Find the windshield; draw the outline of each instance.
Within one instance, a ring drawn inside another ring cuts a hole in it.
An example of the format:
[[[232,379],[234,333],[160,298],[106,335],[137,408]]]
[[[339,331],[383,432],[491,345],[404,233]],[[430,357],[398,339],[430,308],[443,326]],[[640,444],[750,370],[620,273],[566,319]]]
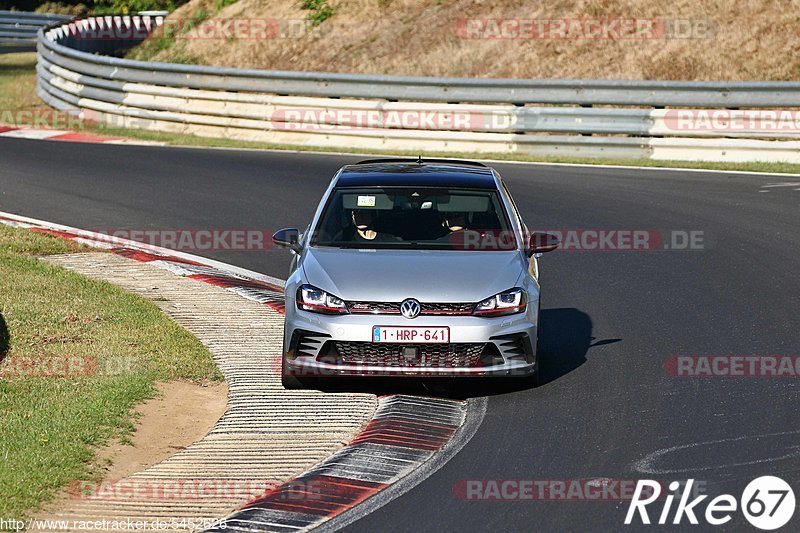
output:
[[[311,245],[347,248],[440,249],[449,250],[512,250],[516,248],[516,240],[497,191],[444,188],[348,188],[334,189],[324,210]]]

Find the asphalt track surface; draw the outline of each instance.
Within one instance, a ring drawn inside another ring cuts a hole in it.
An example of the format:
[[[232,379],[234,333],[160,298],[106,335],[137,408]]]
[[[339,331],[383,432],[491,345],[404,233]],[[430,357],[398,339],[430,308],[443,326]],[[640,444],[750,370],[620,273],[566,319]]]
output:
[[[800,494],[800,391],[797,378],[674,378],[664,368],[670,355],[765,354],[800,355],[800,237],[800,186],[762,187],[800,179],[736,174],[498,164],[529,226],[544,229],[632,229],[704,231],[704,249],[692,251],[558,251],[542,258],[542,358],[543,386],[532,390],[512,390],[497,386],[469,388],[473,395],[490,395],[486,416],[476,435],[455,458],[416,488],[347,528],[353,531],[612,531],[641,529],[622,525],[628,504],[615,501],[466,501],[455,495],[466,480],[566,480],[595,478],[681,480],[696,478],[711,496],[729,492],[738,498],[748,481],[762,475],[780,475]],[[91,145],[6,139],[0,141],[0,210],[88,229],[273,229],[306,226],[333,173],[340,165],[360,159],[352,156]],[[200,254],[279,277],[286,277],[289,257],[283,249],[266,252],[216,251]],[[746,530],[750,527],[739,512],[731,522],[714,530]],[[657,520],[660,505],[649,513]]]

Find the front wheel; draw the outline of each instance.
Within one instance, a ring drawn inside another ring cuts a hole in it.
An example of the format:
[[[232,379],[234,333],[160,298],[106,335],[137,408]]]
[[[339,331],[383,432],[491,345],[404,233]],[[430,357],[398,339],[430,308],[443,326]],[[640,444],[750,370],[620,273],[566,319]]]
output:
[[[300,380],[293,376],[282,374],[281,377],[281,382],[284,389],[291,390],[299,390],[305,388]]]
[[[285,359],[282,359],[281,372],[281,382],[283,387],[288,390],[295,390],[304,389],[303,383],[295,376],[290,373],[287,369],[286,363]]]
[[[538,361],[537,363],[537,367],[535,371],[528,379],[530,383],[531,387],[535,388],[540,386],[540,374],[538,365]]]
[[[534,373],[531,378],[531,382],[533,387],[537,387],[540,385],[541,363],[542,358],[541,356],[542,352],[540,339],[539,334],[539,327],[537,327],[536,350],[536,368]]]
[[[541,346],[538,334],[538,327],[537,330],[536,349],[535,364],[536,364],[534,372],[528,376],[522,379],[527,382],[530,387],[534,388],[540,386],[541,352]]]
[[[524,388],[537,388],[540,384],[540,374],[538,365],[537,361],[537,366],[534,372],[523,377],[518,377],[514,378],[519,385]]]

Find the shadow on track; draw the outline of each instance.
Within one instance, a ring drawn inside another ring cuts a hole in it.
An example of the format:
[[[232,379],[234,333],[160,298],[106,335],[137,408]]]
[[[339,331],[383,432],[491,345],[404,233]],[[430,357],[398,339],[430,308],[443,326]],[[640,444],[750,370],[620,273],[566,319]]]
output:
[[[540,386],[548,384],[573,371],[582,365],[586,360],[586,354],[591,347],[615,343],[622,339],[608,339],[598,340],[592,335],[593,325],[589,315],[575,308],[560,308],[554,309],[542,310],[540,318],[540,359],[541,365]]]
[[[574,308],[542,309],[540,319],[540,386],[546,386],[576,369],[586,361],[586,355],[590,347],[618,342],[622,339],[607,339],[596,341],[592,334],[592,321],[588,314]],[[339,379],[316,383],[319,389],[328,392],[362,392],[380,395],[403,394],[459,399],[505,394],[532,388],[530,381],[520,378],[438,378],[416,379],[412,377],[396,377],[394,378]]]

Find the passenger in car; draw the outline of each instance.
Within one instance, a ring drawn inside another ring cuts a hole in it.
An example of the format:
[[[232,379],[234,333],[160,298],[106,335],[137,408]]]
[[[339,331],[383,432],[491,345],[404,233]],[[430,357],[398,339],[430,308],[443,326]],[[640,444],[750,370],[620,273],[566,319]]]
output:
[[[399,239],[395,234],[385,232],[382,228],[376,211],[369,209],[354,209],[351,213],[351,218],[355,231],[353,232],[352,241],[357,242],[361,241],[370,242],[387,242],[398,241]]]
[[[378,232],[372,227],[374,218],[372,210],[357,209],[359,210],[353,210],[351,215],[352,221],[356,229],[354,240],[362,240],[373,241],[378,236]]]

